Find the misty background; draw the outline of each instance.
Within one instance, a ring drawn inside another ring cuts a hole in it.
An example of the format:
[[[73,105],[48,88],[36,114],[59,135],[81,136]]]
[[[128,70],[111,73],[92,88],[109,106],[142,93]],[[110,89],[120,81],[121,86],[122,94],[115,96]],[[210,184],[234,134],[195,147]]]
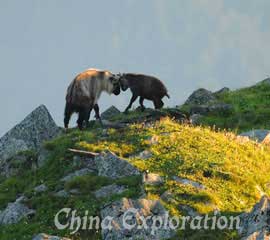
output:
[[[270,27],[269,0],[123,0],[82,0],[78,1],[64,0],[30,0],[26,1],[14,0],[1,0],[0,5],[0,79],[1,83],[0,94],[1,119],[0,124],[0,135],[2,135],[22,119],[40,104],[45,104],[58,124],[62,125],[66,88],[76,74],[88,68],[106,69],[115,72],[137,72],[154,75],[162,80],[168,88],[171,99],[164,98],[166,106],[180,105],[196,88],[203,87],[214,91],[226,86],[233,89],[254,84],[270,75]],[[103,94],[99,102],[102,113],[109,106],[114,105],[122,111],[128,103],[131,94],[127,91],[116,97]]]

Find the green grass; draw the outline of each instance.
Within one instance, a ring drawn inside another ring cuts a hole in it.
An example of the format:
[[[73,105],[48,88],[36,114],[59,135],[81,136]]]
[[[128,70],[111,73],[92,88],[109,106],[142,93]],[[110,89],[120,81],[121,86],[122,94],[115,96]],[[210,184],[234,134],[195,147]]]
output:
[[[218,102],[222,102],[230,104],[233,106],[233,111],[225,115],[219,112],[213,113],[208,115],[202,119],[202,124],[209,126],[215,126],[222,129],[231,129],[240,132],[258,128],[270,129],[270,84],[261,83],[257,85],[250,87],[228,92],[218,96]],[[183,109],[187,110],[189,106],[184,106]]]
[[[68,147],[98,152],[105,150],[110,150],[123,157],[141,170],[147,170],[151,172],[160,174],[166,180],[162,186],[145,186],[146,197],[150,199],[159,199],[165,191],[171,192],[173,196],[171,200],[162,202],[172,215],[185,215],[186,213],[179,209],[179,205],[186,205],[203,214],[212,213],[215,209],[219,209],[223,215],[236,215],[251,208],[260,198],[259,188],[269,195],[270,171],[270,148],[253,142],[240,142],[233,133],[213,130],[209,127],[196,127],[180,124],[168,118],[166,118],[151,125],[139,124],[134,124],[119,130],[109,129],[107,135],[103,136],[102,129],[92,128],[82,132],[73,130],[44,145],[51,152],[46,165],[35,171],[27,170],[21,175],[4,180],[0,184],[0,209],[4,208],[8,203],[13,201],[21,194],[25,194],[29,199],[25,202],[28,206],[37,210],[36,215],[31,219],[25,219],[13,226],[0,227],[0,233],[1,239],[30,239],[34,235],[41,232],[62,236],[67,236],[76,239],[100,239],[100,233],[92,231],[86,232],[82,231],[72,237],[68,231],[61,231],[56,229],[53,222],[55,214],[64,207],[76,208],[80,214],[88,209],[90,215],[98,215],[101,206],[108,202],[124,197],[137,198],[141,190],[141,177],[133,177],[114,180],[90,174],[82,177],[78,177],[65,184],[60,181],[62,177],[80,168],[73,161],[73,154],[67,151]],[[229,232],[203,231],[188,231],[178,233],[179,238],[184,236],[188,239],[216,239],[216,235],[221,239],[238,239],[235,231]],[[92,193],[100,187],[115,183],[125,186],[129,189],[119,196],[113,196],[109,199],[96,200]],[[180,184],[173,180],[173,176],[189,179],[203,184],[206,188],[201,190],[188,185]],[[67,190],[75,188],[80,190],[80,194],[66,198],[55,197],[53,193],[63,188]],[[146,160],[138,158],[128,158],[143,150],[149,150],[153,154],[151,158]],[[46,193],[35,194],[32,188],[44,182],[49,188]],[[158,144],[150,144],[152,136],[157,140]]]

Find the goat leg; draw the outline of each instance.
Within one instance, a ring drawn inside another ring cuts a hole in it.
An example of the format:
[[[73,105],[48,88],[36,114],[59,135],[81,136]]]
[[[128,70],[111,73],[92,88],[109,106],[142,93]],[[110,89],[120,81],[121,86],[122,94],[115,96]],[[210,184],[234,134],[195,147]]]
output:
[[[130,98],[130,103],[129,104],[125,110],[124,113],[128,113],[128,111],[132,106],[132,105],[136,100],[138,97],[137,95],[132,95],[131,100]]]
[[[141,108],[142,113],[145,109],[145,106],[143,104],[144,98],[142,97],[140,97],[139,101]]]
[[[99,120],[99,122],[102,128],[104,127],[103,123],[101,119],[99,111],[99,107],[98,104],[95,104],[94,106],[95,116],[96,120]]]

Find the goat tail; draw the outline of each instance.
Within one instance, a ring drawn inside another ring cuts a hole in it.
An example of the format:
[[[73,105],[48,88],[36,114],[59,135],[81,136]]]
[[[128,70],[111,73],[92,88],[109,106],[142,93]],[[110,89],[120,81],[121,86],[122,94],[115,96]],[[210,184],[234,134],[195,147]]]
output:
[[[69,122],[72,114],[73,112],[73,107],[71,103],[67,102],[66,102],[64,114],[64,126],[67,130]]]
[[[74,79],[69,86],[67,90],[66,98],[66,102],[71,103],[73,102],[73,98],[74,90],[76,82],[76,80]]]
[[[170,99],[170,97],[168,93],[166,93],[165,96],[167,96],[168,99]]]

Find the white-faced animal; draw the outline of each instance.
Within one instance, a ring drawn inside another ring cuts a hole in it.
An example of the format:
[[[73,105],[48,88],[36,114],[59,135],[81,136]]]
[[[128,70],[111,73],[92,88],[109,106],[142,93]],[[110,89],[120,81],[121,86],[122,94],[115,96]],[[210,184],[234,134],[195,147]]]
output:
[[[67,130],[71,115],[75,112],[79,114],[77,122],[79,129],[83,129],[83,124],[84,122],[88,123],[92,109],[94,109],[95,113],[95,117],[101,121],[99,113],[99,107],[97,102],[100,96],[103,91],[108,92],[106,93],[111,94],[120,95],[120,89],[119,76],[115,75],[110,72],[96,69],[89,69],[79,74],[78,74],[68,87],[66,97],[66,103],[64,117],[64,125]]]
[[[153,103],[155,107],[155,109],[159,109],[163,107],[164,104],[162,100],[163,97],[166,96],[169,98],[168,92],[165,86],[160,80],[155,77],[141,74],[127,73],[125,74],[119,74],[120,78],[120,82],[121,88],[124,92],[125,91],[129,88],[131,89],[132,95],[130,102],[125,111],[126,113],[130,109],[134,101],[139,97],[140,97],[139,102],[142,110],[143,112],[145,108],[143,104],[144,99],[150,100],[154,102]]]

